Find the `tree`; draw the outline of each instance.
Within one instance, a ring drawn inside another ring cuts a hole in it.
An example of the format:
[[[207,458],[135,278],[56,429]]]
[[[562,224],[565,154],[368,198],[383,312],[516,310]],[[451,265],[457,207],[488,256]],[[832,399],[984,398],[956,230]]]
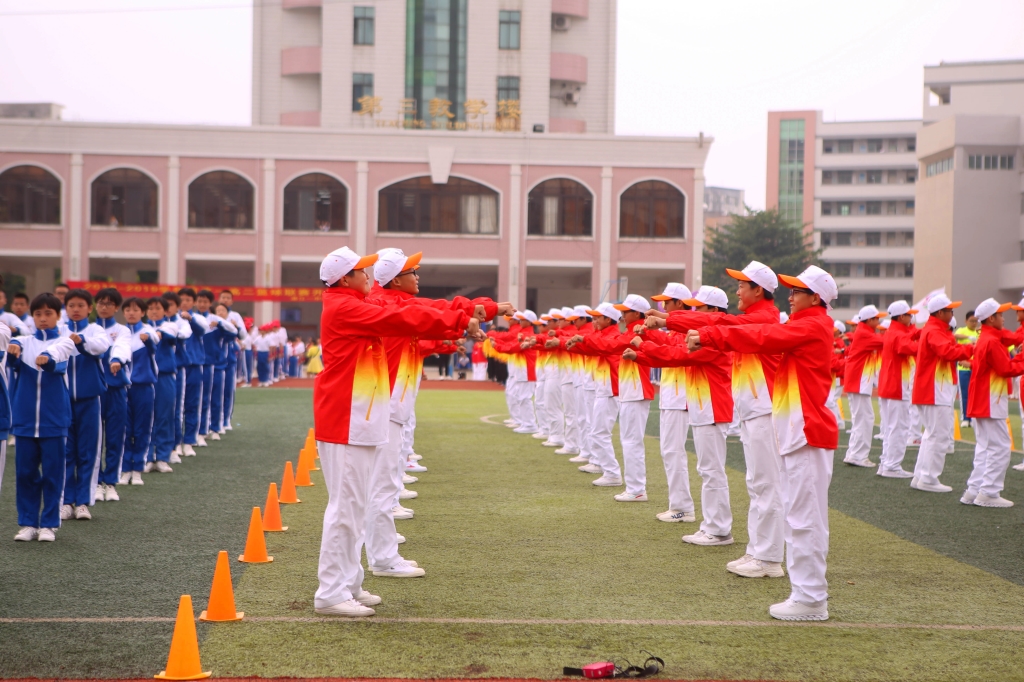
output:
[[[822,249],[814,250],[812,238],[805,233],[802,226],[781,216],[777,208],[762,211],[750,210],[747,216],[734,215],[729,223],[709,231],[703,255],[703,284],[720,287],[728,293],[731,307],[735,307],[737,300],[735,295],[736,281],[725,272],[725,268],[742,269],[751,261],[756,260],[769,266],[778,274],[797,275],[810,265],[817,264]],[[788,295],[780,284],[775,302],[781,310],[789,312]]]

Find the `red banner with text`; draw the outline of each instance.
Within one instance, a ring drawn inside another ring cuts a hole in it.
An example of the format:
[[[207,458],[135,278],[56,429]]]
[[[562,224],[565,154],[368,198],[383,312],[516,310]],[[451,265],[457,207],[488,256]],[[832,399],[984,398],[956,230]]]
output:
[[[196,290],[209,289],[218,297],[221,291],[231,291],[235,301],[315,302],[321,301],[321,289],[309,287],[267,287],[208,285],[187,285]],[[73,288],[83,288],[94,295],[103,288],[114,287],[125,297],[147,297],[158,296],[167,291],[177,291],[185,285],[172,285],[156,283],[133,283],[94,281],[69,281],[68,285]]]

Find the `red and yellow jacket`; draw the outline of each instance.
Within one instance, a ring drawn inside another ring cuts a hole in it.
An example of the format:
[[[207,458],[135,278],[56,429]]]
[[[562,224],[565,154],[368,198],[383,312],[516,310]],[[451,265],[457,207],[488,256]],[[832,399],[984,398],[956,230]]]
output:
[[[833,352],[833,324],[824,307],[813,307],[792,314],[787,324],[746,325],[731,327],[707,327],[700,330],[701,343],[711,348],[744,353],[772,353],[781,354],[773,391],[773,417],[780,453],[785,455],[807,445],[832,451],[838,446],[838,431],[836,419],[826,405],[831,385],[831,364]]]
[[[883,337],[867,324],[862,322],[858,324],[853,334],[853,340],[847,351],[843,384],[845,393],[871,395],[877,381],[880,362],[880,354],[883,344]]]
[[[710,348],[703,348],[690,353],[685,346],[660,344],[645,340],[637,352],[638,360],[651,366],[666,367],[681,367],[685,369],[687,391],[686,392],[690,424],[694,426],[709,425],[716,423],[728,423],[732,421],[734,404],[731,373],[733,360],[731,354]]]
[[[979,337],[974,347],[968,403],[969,408],[967,417],[972,418],[988,418],[1005,420],[1008,416],[1008,396],[1012,389],[1011,385],[1012,377],[1024,375],[1024,362],[1021,355],[1011,361],[1002,330],[997,330],[982,324]]]
[[[659,388],[659,410],[688,410],[687,380],[687,369],[683,367],[673,367],[663,366],[662,370]],[[644,341],[653,345],[664,345],[686,349],[685,335],[671,331],[653,330],[646,330],[643,336]],[[649,363],[651,367],[659,365]]]
[[[935,317],[930,317],[922,330],[919,338],[912,397],[912,403],[916,405],[933,405],[952,406],[957,392],[957,362],[970,359],[974,346],[970,344],[958,345],[948,324]]]
[[[572,347],[568,351],[587,357],[590,361],[589,366],[592,379],[596,388],[596,397],[608,397],[619,396],[619,368],[622,349],[615,353],[610,349],[618,345],[616,340],[621,334],[616,325],[611,325],[601,330],[594,330],[583,336],[583,340]],[[653,399],[653,388],[651,394]]]
[[[462,334],[471,318],[463,312],[435,310],[425,306],[381,306],[366,302],[362,293],[351,288],[326,288],[322,295],[321,342],[324,371],[318,375],[314,388],[314,415],[316,439],[323,442],[369,446],[387,443],[387,424],[389,420],[390,380],[386,354],[382,336],[415,336],[439,339],[449,338],[453,333]]]
[[[530,332],[528,327],[519,327],[523,331],[511,330],[507,338],[503,340],[495,341],[494,346],[497,351],[506,354],[510,357],[509,364],[510,371],[514,370],[517,379],[522,381],[535,382],[537,378],[536,372],[537,350],[535,345],[524,349],[521,344],[536,336]],[[537,338],[538,343],[543,343],[543,339]]]
[[[921,332],[917,329],[893,320],[883,339],[878,387],[879,398],[895,400],[910,400],[913,387],[914,368],[918,347],[916,340]]]

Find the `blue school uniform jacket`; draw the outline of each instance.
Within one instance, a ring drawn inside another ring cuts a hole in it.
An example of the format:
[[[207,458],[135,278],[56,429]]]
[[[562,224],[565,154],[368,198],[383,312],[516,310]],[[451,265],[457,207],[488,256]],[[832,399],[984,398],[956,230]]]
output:
[[[13,359],[14,381],[12,388],[12,432],[15,436],[39,438],[66,437],[71,423],[71,405],[66,375],[70,359],[77,349],[70,338],[61,336],[57,329],[38,330],[34,335],[18,337],[10,344],[21,346],[20,358]],[[36,365],[36,360],[42,354],[48,361],[41,367]]]
[[[105,330],[97,324],[90,323],[86,319],[78,321],[69,320],[63,334],[69,337],[72,332],[78,334],[82,340],[75,345],[75,350],[68,365],[67,377],[70,396],[73,401],[97,397],[106,391],[106,385],[102,363],[102,357],[110,349],[111,341]]]
[[[190,317],[188,323],[192,331],[191,335],[185,342],[185,347],[188,360],[188,364],[193,366],[205,364],[205,346],[204,337],[210,328],[206,317],[200,313],[195,309],[190,311]]]
[[[132,355],[130,346],[131,332],[128,327],[119,323],[113,318],[98,318],[96,324],[104,330],[110,339],[111,343],[110,347],[101,359],[104,381],[108,387],[125,387],[131,384],[129,366]],[[113,362],[120,363],[122,367],[116,375],[111,372],[110,366]]]
[[[160,374],[175,374],[177,369],[176,354],[176,349],[178,342],[178,329],[177,324],[166,317],[155,326],[160,333],[155,353],[156,362]]]
[[[156,384],[158,377],[158,367],[156,361],[156,351],[160,335],[152,326],[141,321],[132,325],[128,325],[128,329],[131,335],[130,342],[131,357],[130,376],[132,384]],[[144,342],[141,337],[144,333],[149,337]]]

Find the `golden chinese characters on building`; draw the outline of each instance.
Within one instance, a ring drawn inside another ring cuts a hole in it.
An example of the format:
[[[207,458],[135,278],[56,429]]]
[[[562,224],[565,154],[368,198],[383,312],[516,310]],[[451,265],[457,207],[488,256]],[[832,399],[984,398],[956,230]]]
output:
[[[516,132],[520,130],[521,109],[519,100],[500,100],[497,104],[497,110],[491,119],[487,101],[480,99],[469,99],[462,103],[467,121],[454,121],[455,115],[451,110],[452,104],[450,100],[435,98],[428,101],[428,118],[417,118],[417,101],[412,98],[400,98],[396,119],[382,119],[377,116],[383,112],[383,98],[374,96],[362,96],[357,101],[360,107],[358,115],[371,117],[375,127],[385,128],[450,130],[472,130],[506,132]]]

